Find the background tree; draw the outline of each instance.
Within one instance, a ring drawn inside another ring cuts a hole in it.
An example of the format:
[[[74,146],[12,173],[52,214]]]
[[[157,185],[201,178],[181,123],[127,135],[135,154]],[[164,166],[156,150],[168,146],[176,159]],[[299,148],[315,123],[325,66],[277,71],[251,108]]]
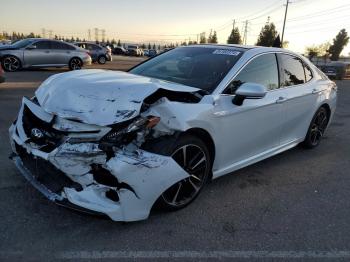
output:
[[[120,47],[121,47],[121,45],[120,38],[117,43],[117,46]]]
[[[141,46],[142,49],[145,49],[146,47],[147,46],[143,43]]]
[[[155,43],[154,42],[152,49],[154,49],[155,51],[156,47]]]
[[[345,46],[348,44],[349,40],[348,34],[347,33],[345,29],[342,29],[336,36],[333,40],[333,44],[329,47],[330,59],[333,61],[335,61],[339,59],[340,54]]]
[[[269,47],[273,46],[275,40],[278,34],[275,26],[274,23],[269,23],[269,21],[268,21],[263,28],[262,28],[257,41],[256,45]]]
[[[231,32],[231,33],[228,38],[227,43],[230,44],[242,44],[242,40],[238,27],[234,27]]]
[[[218,43],[217,36],[217,34],[215,30],[211,36],[210,37],[210,41],[208,37],[208,43],[214,43],[214,44]]]
[[[329,54],[328,51],[329,49],[331,44],[328,42],[326,42],[319,45],[313,45],[305,48],[305,53],[309,58],[310,59],[320,56],[324,57],[326,56],[327,58]]]
[[[200,43],[202,44],[207,42],[206,35],[205,37],[205,32],[204,32],[200,34]]]
[[[317,46],[313,45],[314,46],[306,47],[306,54],[310,60],[315,57],[319,56],[320,52]]]

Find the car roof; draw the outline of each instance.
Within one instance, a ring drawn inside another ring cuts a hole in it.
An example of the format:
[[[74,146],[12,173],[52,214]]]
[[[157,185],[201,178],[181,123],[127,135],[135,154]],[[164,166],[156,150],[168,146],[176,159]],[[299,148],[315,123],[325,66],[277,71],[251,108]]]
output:
[[[280,52],[287,53],[299,56],[301,56],[301,55],[291,51],[283,48],[273,47],[256,46],[250,45],[227,44],[226,44],[198,44],[194,45],[189,45],[189,47],[210,47],[217,48],[224,47],[242,51],[244,52],[247,51],[251,51],[248,53],[256,54],[266,52]]]
[[[250,49],[257,48],[257,46],[241,45],[231,44],[198,44],[196,45],[190,45],[188,46],[210,47],[229,47],[237,49],[246,49],[246,50]]]

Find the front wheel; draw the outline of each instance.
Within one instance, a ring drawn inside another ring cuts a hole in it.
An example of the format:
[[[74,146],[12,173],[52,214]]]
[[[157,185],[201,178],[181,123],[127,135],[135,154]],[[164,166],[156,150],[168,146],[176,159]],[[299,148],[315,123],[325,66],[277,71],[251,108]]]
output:
[[[13,72],[18,71],[21,67],[21,63],[19,59],[17,57],[13,56],[7,56],[3,58],[2,62],[2,66],[5,71],[9,72]]]
[[[176,183],[169,188],[161,195],[157,201],[157,205],[162,208],[171,211],[183,208],[192,202],[198,195],[207,182],[211,169],[211,158],[207,147],[203,141],[196,137],[191,135],[182,135],[174,142],[170,142],[157,146],[152,150],[154,151],[171,156],[177,163],[181,167],[190,175],[188,177]]]
[[[323,136],[329,120],[329,116],[327,110],[323,107],[321,107],[315,114],[312,120],[310,125],[306,136],[305,139],[302,144],[307,148],[312,148],[317,147],[320,143],[321,139]]]
[[[69,69],[72,70],[78,70],[82,68],[83,64],[82,60],[79,58],[76,57],[72,58],[69,62]]]

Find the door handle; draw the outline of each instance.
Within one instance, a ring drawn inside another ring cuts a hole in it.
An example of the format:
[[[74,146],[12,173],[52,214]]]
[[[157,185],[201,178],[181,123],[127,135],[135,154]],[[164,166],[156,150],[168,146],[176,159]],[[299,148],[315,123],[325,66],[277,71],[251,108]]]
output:
[[[316,89],[313,89],[312,92],[312,94],[316,94],[320,92],[322,92]]]
[[[50,53],[50,51],[45,51],[45,53]]]
[[[276,101],[277,104],[283,103],[284,102],[288,100],[284,97],[279,97]]]

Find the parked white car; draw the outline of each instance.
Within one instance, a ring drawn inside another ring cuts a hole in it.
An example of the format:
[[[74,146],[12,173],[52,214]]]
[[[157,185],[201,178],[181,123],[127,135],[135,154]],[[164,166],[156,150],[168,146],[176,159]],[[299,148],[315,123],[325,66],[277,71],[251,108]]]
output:
[[[171,210],[182,208],[194,200],[208,180],[219,177],[294,147],[300,143],[309,149],[318,146],[335,111],[337,91],[337,86],[305,58],[283,49],[226,45],[197,45],[173,49],[145,62],[126,72],[116,72],[100,70],[81,70],[50,76],[38,89],[32,99],[23,98],[18,118],[9,129],[13,154],[12,158],[23,175],[40,191],[52,201],[79,210],[104,214],[116,221],[132,221],[146,219],[155,204]]]

